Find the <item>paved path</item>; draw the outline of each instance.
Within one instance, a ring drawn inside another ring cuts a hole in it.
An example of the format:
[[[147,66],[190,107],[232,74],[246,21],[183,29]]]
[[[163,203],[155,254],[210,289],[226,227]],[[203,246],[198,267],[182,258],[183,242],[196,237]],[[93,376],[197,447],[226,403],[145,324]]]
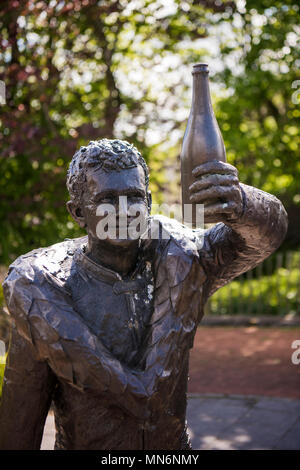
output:
[[[268,450],[279,449],[300,449],[300,400],[293,400],[289,399],[231,395],[226,397],[222,396],[205,395],[189,397],[187,417],[192,444],[194,449],[221,450],[264,449]]]
[[[193,449],[208,450],[274,449],[300,449],[300,400],[251,396],[229,395],[190,395],[188,400],[187,421]],[[53,414],[48,415],[41,450],[53,450],[55,430]]]

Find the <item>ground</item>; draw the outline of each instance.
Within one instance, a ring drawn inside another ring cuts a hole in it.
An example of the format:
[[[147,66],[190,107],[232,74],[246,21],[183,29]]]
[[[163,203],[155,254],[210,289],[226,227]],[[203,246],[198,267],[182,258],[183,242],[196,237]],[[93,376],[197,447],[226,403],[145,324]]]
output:
[[[291,347],[292,342],[300,338],[300,327],[237,327],[227,326],[216,327],[200,326],[195,337],[194,348],[191,353],[190,368],[189,393],[187,413],[188,430],[192,443],[193,449],[300,449],[300,365],[292,364],[291,357],[294,351]],[[54,417],[51,411],[47,420],[41,449],[53,449],[55,436]]]
[[[282,327],[216,327],[200,326],[197,332],[190,360],[190,377],[188,391],[192,393],[206,393],[252,395],[300,399],[300,364],[296,365],[292,363],[291,357],[294,351],[291,346],[294,340],[300,340],[300,327]]]

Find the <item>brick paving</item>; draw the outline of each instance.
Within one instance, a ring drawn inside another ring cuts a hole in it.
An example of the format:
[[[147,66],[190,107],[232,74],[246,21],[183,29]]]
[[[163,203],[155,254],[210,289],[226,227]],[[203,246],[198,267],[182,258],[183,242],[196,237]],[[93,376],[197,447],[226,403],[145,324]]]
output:
[[[294,340],[300,340],[300,327],[225,327],[216,327],[200,326],[196,335],[193,349],[190,358],[190,377],[188,389],[190,393],[207,393],[253,395],[300,399],[300,364],[296,365],[292,363],[291,357],[294,351],[291,346]]]

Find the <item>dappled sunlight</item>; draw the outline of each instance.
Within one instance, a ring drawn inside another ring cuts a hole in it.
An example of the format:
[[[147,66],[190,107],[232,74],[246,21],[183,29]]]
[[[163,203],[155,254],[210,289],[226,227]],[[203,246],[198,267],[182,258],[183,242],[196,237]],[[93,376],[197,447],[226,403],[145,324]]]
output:
[[[244,331],[247,334],[252,334],[257,332],[258,328],[256,327],[247,327],[249,328],[245,328]]]
[[[273,344],[273,340],[265,340],[258,344],[256,339],[253,339],[253,341],[248,341],[246,347],[241,349],[241,353],[243,357],[247,357],[257,355],[262,352],[268,350],[272,345]]]
[[[194,395],[189,397],[187,415],[188,430],[193,449],[198,450],[228,450],[300,448],[299,436],[294,438],[294,434],[298,432],[300,413],[300,401],[274,398],[254,397],[235,395],[224,395],[202,394],[198,396]],[[284,438],[289,432],[288,439]]]
[[[239,444],[251,443],[251,437],[243,430],[238,430],[241,434],[236,435],[232,438],[227,440],[225,439],[221,439],[215,436],[203,436],[201,439],[202,443],[201,446],[213,450],[235,450]]]
[[[204,413],[200,414],[198,417],[200,421],[204,423],[211,422],[213,421],[213,418],[210,416],[206,414],[202,414]]]
[[[291,358],[293,351],[291,347],[293,340],[300,338],[300,331],[298,327],[284,329],[272,327],[265,328],[259,327],[199,327],[195,339],[194,348],[191,352],[190,369],[189,391],[193,393],[229,393],[288,397],[295,398],[300,398],[299,384],[300,380],[300,369],[292,363]]]
[[[224,438],[217,433],[205,432],[205,426],[203,426],[203,430],[200,435],[196,433],[190,425],[188,428],[188,433],[193,444],[193,449],[202,450],[237,450],[241,446],[251,445],[252,437],[246,429],[241,427],[233,427],[228,434],[228,438]],[[216,430],[220,429],[216,424]],[[212,421],[212,418],[209,420]]]
[[[263,361],[263,364],[268,365],[272,365],[270,366],[274,365],[275,366],[282,363],[282,360],[278,358],[273,358],[275,359],[265,359],[267,360]]]

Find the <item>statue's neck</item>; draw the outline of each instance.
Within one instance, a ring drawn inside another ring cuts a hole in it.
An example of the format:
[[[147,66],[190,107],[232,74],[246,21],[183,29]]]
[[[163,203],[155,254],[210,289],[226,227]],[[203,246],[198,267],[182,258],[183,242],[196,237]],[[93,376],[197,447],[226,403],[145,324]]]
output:
[[[113,245],[106,241],[99,240],[95,240],[88,236],[88,244],[85,253],[91,260],[118,273],[122,276],[126,276],[132,272],[136,266],[139,249],[139,240],[131,241],[128,246],[124,247]]]

